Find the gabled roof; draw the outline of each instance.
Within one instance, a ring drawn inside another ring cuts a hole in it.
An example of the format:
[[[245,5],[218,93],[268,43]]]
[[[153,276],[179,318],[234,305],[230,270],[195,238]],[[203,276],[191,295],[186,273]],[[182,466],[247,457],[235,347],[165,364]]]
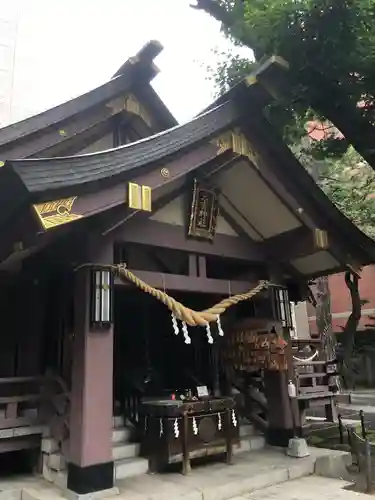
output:
[[[256,78],[250,78],[232,89],[205,112],[184,125],[176,126],[147,138],[127,145],[96,153],[57,158],[10,160],[0,170],[0,202],[3,207],[2,215],[4,224],[15,212],[21,214],[33,204],[69,197],[74,207],[74,216],[66,226],[73,227],[88,218],[110,216],[112,227],[118,227],[134,213],[124,205],[125,181],[134,181],[152,188],[153,200],[159,205],[174,196],[174,191],[187,188],[190,176],[206,176],[219,188],[221,208],[238,231],[243,233],[258,250],[252,255],[260,254],[271,262],[280,264],[294,276],[305,279],[319,275],[336,272],[350,266],[354,268],[375,262],[375,243],[350,222],[327,198],[266,119],[263,110],[263,105],[269,98],[267,91],[257,83]],[[329,236],[324,246],[316,245],[313,236],[319,231]],[[169,174],[163,177],[161,170]]]
[[[161,52],[162,47],[159,42],[151,41],[142,48],[137,54],[126,61],[109,81],[98,87],[78,97],[36,115],[0,129],[0,159],[3,161],[9,158],[9,151],[15,158],[14,151],[18,158],[24,158],[23,149],[18,147],[30,141],[40,140],[41,136],[54,129],[57,138],[64,134],[64,130],[69,123],[86,113],[93,112],[100,107],[129,92],[137,96],[140,101],[144,102],[155,117],[158,124],[156,132],[174,126],[178,123],[150,85],[151,80],[158,74],[158,69],[153,62],[154,58]],[[97,116],[93,116],[94,123]],[[63,140],[63,136],[58,139]],[[28,155],[26,147],[26,157]]]
[[[173,155],[183,153],[189,148],[209,139],[227,128],[240,116],[233,102],[229,101],[183,125],[172,128],[158,134],[124,146],[101,152],[69,157],[7,161],[0,171],[0,194],[2,175],[16,174],[22,182],[34,201],[62,195],[62,191],[72,187],[77,193],[81,192],[82,187],[86,190],[90,189],[90,184],[94,184],[93,189],[97,188],[97,181],[106,181],[106,185],[117,183],[123,174],[130,173],[154,163],[162,161]]]

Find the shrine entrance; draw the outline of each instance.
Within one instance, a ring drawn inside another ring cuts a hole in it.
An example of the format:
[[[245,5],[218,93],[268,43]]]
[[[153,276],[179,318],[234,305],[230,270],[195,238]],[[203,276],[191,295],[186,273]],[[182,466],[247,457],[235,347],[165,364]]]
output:
[[[218,334],[216,325],[212,325],[211,332],[214,342],[210,344],[205,328],[201,327],[188,328],[185,334],[179,322],[178,335],[174,330],[171,313],[167,307],[153,297],[134,288],[120,287],[115,292],[115,334],[114,355],[115,399],[122,406],[127,397],[135,392],[146,397],[169,397],[173,394],[183,394],[189,390],[194,392],[198,386],[206,386],[210,393],[218,393],[220,389],[220,369],[218,365],[218,348],[222,339]],[[173,294],[174,298],[188,307],[200,310],[204,309],[220,299],[211,295],[188,293]]]

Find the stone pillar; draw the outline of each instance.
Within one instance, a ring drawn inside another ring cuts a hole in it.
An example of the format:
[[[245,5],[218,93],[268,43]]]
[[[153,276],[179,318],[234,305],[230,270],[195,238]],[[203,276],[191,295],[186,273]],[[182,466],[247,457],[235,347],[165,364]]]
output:
[[[70,422],[70,453],[68,465],[67,489],[79,495],[92,493],[113,488],[114,476],[114,469],[111,444],[113,408],[113,328],[102,331],[91,331],[89,317],[90,305],[90,267],[84,267],[76,272],[75,279],[74,322],[74,338],[73,342],[72,367],[71,411]]]

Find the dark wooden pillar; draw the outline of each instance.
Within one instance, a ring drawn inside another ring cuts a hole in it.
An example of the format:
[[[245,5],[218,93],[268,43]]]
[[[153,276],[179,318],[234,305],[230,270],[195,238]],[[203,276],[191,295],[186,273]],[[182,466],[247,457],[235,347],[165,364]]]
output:
[[[74,333],[72,363],[72,378],[70,432],[70,450],[67,485],[68,489],[78,494],[85,494],[113,488],[114,471],[111,442],[113,415],[113,328],[101,331],[91,331],[89,319],[90,297],[90,267],[83,267],[75,273]]]
[[[293,437],[294,432],[293,427],[293,421],[290,400],[288,393],[288,375],[286,371],[277,372],[277,371],[266,371],[264,373],[265,396],[267,400],[268,410],[268,418],[267,443],[273,446],[279,446],[286,447],[290,438]],[[297,427],[297,432],[301,432]]]
[[[296,398],[290,399],[288,392],[288,383],[291,379],[294,383],[294,377],[292,347],[292,343],[288,332],[284,328],[284,337],[288,344],[285,349],[285,354],[287,359],[288,369],[284,371],[265,371],[264,375],[265,395],[267,399],[269,428],[267,434],[267,443],[274,446],[288,446],[289,439],[295,436],[299,438],[302,434],[300,414],[298,402]]]

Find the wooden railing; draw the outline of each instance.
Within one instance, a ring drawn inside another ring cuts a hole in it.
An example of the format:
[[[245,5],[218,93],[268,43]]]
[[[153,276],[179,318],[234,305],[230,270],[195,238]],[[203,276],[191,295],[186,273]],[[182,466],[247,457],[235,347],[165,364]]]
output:
[[[122,403],[122,410],[124,414],[124,420],[129,422],[137,429],[140,427],[142,419],[141,412],[141,404],[144,393],[140,389],[133,386],[134,387],[129,387],[124,396]]]
[[[52,437],[58,442],[61,449],[65,454],[70,432],[70,414],[71,404],[69,388],[64,380],[60,376],[52,374],[48,376],[46,385],[47,391],[45,403],[49,408],[49,425]]]
[[[336,360],[328,361],[322,361],[297,362],[294,363],[295,378],[296,382],[297,396],[301,399],[310,399],[316,397],[320,397],[323,393],[329,396],[333,396],[334,392],[332,384],[330,382],[330,378],[337,375],[336,364],[337,364]]]
[[[241,416],[253,424],[259,431],[264,432],[267,430],[268,426],[267,416],[268,412],[268,406],[264,391],[264,383],[262,373],[249,374],[243,374],[240,380],[233,381],[233,386],[239,393],[236,403]]]
[[[43,398],[40,387],[43,382],[43,377],[12,377],[10,378],[0,378],[0,410],[1,414],[0,421],[0,429],[9,429],[18,427],[39,425],[43,423],[43,416],[41,412],[41,403]]]
[[[0,427],[1,435],[0,452],[32,447],[36,445],[46,425],[50,426],[53,437],[62,444],[68,438],[69,414],[70,406],[69,395],[66,385],[59,377],[50,376],[20,377],[0,378]],[[8,441],[13,440],[13,444]]]
[[[335,404],[334,400],[335,390],[333,379],[337,374],[337,360],[325,361],[320,361],[294,362],[294,371],[297,397],[301,412],[301,420],[304,421],[305,413],[308,408],[312,408],[316,406],[325,406],[326,419],[332,421],[336,420]]]

